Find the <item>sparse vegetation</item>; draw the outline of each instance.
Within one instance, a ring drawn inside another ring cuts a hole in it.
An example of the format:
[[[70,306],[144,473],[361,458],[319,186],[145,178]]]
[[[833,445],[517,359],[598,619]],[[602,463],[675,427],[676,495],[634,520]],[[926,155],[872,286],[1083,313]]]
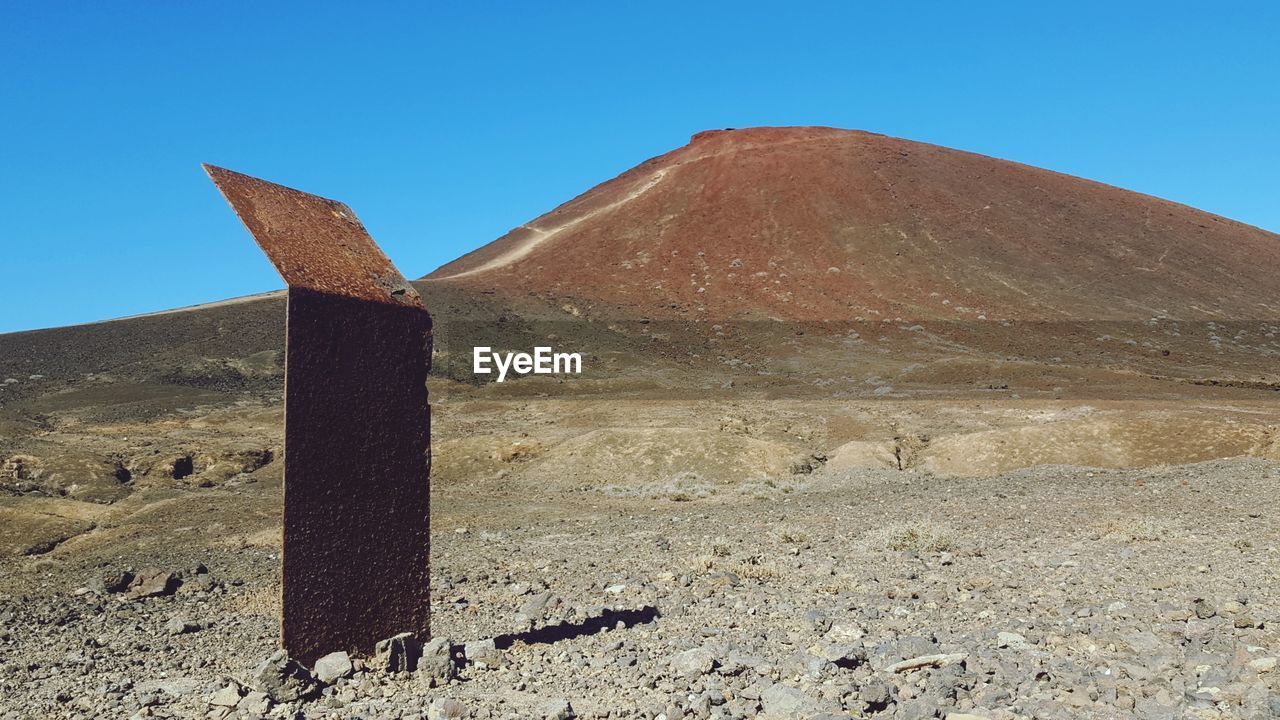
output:
[[[875,529],[866,535],[866,544],[870,547],[876,547],[897,552],[949,552],[957,549],[954,535],[948,526],[925,520],[915,523],[890,523]]]
[[[1171,529],[1166,522],[1152,518],[1133,518],[1117,518],[1107,521],[1104,528],[1104,535],[1112,539],[1116,539],[1126,542],[1157,542],[1165,539],[1169,534]]]
[[[625,485],[613,484],[605,486],[601,491],[606,495],[614,497],[643,497],[656,500],[663,499],[673,502],[689,502],[706,499],[716,495],[718,491],[715,485],[703,479],[697,473],[685,472],[679,474],[667,481],[655,483],[644,483],[636,485]]]

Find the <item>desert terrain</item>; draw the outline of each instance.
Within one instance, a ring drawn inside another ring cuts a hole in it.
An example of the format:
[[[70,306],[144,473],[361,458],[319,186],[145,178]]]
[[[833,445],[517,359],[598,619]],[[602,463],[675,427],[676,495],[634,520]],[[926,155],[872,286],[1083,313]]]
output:
[[[686,146],[644,163],[414,283],[436,321],[432,382],[432,638],[304,668],[277,657],[283,442],[283,294],[100,323],[0,336],[0,718],[986,718],[1280,718],[1280,521],[1273,508],[1280,477],[1280,274],[1280,236],[1170,202],[1039,169],[885,136],[818,127],[701,132]],[[470,373],[475,345],[526,351],[538,344],[584,353],[582,375],[493,381]]]

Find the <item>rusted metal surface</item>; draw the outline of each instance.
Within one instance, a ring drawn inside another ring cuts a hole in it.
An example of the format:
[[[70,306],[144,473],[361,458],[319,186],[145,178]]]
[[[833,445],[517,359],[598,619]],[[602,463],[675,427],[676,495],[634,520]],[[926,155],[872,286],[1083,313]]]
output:
[[[421,306],[420,298],[369,235],[352,210],[343,203],[302,192],[218,167],[204,165],[206,170],[291,289],[302,288],[331,295],[378,302]]]
[[[407,631],[429,636],[429,505],[430,425],[426,383],[431,353],[431,320],[416,291],[404,280],[346,205],[219,168],[204,167],[289,285],[287,321],[282,639],[291,656],[307,663],[337,649],[371,654],[377,641]]]

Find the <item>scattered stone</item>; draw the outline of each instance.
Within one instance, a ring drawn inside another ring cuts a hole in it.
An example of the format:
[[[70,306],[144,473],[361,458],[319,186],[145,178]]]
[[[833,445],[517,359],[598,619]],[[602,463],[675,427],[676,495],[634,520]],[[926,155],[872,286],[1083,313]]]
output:
[[[930,692],[917,697],[902,700],[896,709],[896,716],[907,718],[937,718],[942,710],[941,698]]]
[[[910,635],[899,637],[891,642],[885,642],[877,644],[872,652],[875,666],[882,667],[906,659],[923,656],[938,654],[942,651],[937,643],[930,639],[918,636]]]
[[[1183,631],[1183,635],[1187,640],[1195,642],[1208,643],[1222,628],[1226,624],[1224,619],[1215,617],[1207,619],[1192,618],[1186,621]]]
[[[422,650],[414,634],[408,631],[380,641],[375,645],[375,655],[372,662],[373,668],[386,672],[412,672],[417,668],[418,660]]]
[[[258,691],[251,691],[244,696],[236,706],[237,711],[249,716],[259,716],[267,714],[271,710],[272,702],[265,692]]]
[[[501,651],[496,648],[495,640],[491,638],[466,643],[464,647],[464,654],[468,662],[485,667],[497,667],[503,664],[504,657]]]
[[[1238,629],[1248,629],[1262,626],[1246,611],[1241,611],[1232,618],[1232,626]]]
[[[952,493],[947,546],[956,550],[950,567],[927,542],[902,552],[888,545],[898,530],[863,534],[878,509],[834,501],[839,524],[821,514],[832,498],[802,490],[756,505],[671,505],[652,499],[657,511],[566,520],[561,531],[602,543],[602,554],[546,543],[530,562],[522,552],[546,527],[510,528],[510,539],[489,539],[477,527],[470,538],[484,553],[442,557],[435,588],[439,626],[477,638],[490,627],[518,634],[506,615],[521,606],[541,619],[506,651],[495,636],[466,647],[472,666],[448,638],[387,637],[369,660],[348,656],[331,672],[324,657],[308,672],[282,667],[278,703],[238,657],[265,658],[276,638],[274,623],[258,611],[273,591],[276,547],[247,553],[248,561],[213,549],[227,580],[215,582],[179,552],[151,561],[121,551],[110,562],[182,569],[176,595],[122,603],[133,579],[121,571],[38,559],[0,592],[0,693],[32,717],[245,720],[465,717],[489,720],[607,715],[678,720],[865,718],[869,720],[1015,720],[1034,717],[1215,720],[1280,717],[1276,634],[1258,627],[1279,617],[1280,597],[1248,564],[1258,560],[1233,545],[1232,504],[1209,510],[1225,517],[1220,536],[1200,532],[1197,549],[1222,575],[1188,575],[1181,542],[1126,539],[1137,532],[1110,533],[1111,522],[1031,514],[1045,500],[1027,479],[1002,478],[985,488],[998,515],[963,527],[980,503]],[[918,529],[934,481],[894,474],[880,490],[911,511],[902,525]],[[744,518],[775,514],[795,535],[756,537]],[[1198,504],[1167,477],[1152,502],[1162,510],[1181,502],[1198,512]],[[1235,473],[1272,484],[1280,469],[1260,460],[1256,465],[1225,464]],[[615,534],[637,539],[619,558],[607,554]],[[118,577],[87,592],[69,592],[98,573]],[[1123,496],[1135,492],[1128,482],[1086,486]],[[1071,547],[1036,544],[1045,535],[1074,538]],[[1191,527],[1184,509],[1161,520]],[[1254,553],[1269,553],[1276,540],[1263,535]],[[650,537],[655,531],[671,541],[659,551]],[[812,479],[821,494],[830,490],[822,474]],[[447,602],[465,595],[469,606]]]
[[[457,669],[452,656],[452,643],[448,638],[440,637],[434,637],[423,648],[417,663],[416,672],[418,676],[427,680],[432,687],[446,684],[456,676]]]
[[[327,685],[332,684],[341,678],[348,677],[353,671],[353,666],[349,655],[344,651],[337,651],[322,657],[316,661],[313,673],[316,679]]]
[[[734,572],[728,571],[713,571],[707,575],[708,586],[713,589],[717,589],[725,587],[737,587],[741,582],[740,576]]]
[[[430,703],[427,715],[428,720],[460,720],[468,716],[468,709],[464,705],[457,701],[450,699],[436,699]]]
[[[809,648],[809,652],[814,656],[836,664],[847,669],[856,667],[866,662],[866,651],[860,644],[850,643],[843,643],[821,642]]]
[[[542,712],[543,717],[547,720],[572,720],[577,717],[569,701],[565,699],[556,699],[548,702],[543,705]]]
[[[1216,615],[1216,610],[1207,601],[1202,598],[1198,598],[1193,603],[1193,610],[1197,618],[1203,619],[1207,619]]]
[[[185,592],[208,592],[212,590],[217,586],[217,582],[213,578],[208,572],[198,572],[182,583],[182,590]]]
[[[173,594],[179,584],[178,578],[173,572],[150,569],[139,573],[131,582],[129,594],[135,598],[146,598]]]
[[[1248,667],[1255,672],[1260,673],[1268,673],[1273,671],[1277,668],[1278,657],[1263,657],[1252,660],[1248,663]]]
[[[765,712],[772,716],[783,718],[812,718],[817,715],[838,710],[834,703],[826,702],[812,696],[799,689],[790,687],[779,683],[775,683],[766,688],[761,694],[761,699]]]
[[[166,625],[166,632],[170,635],[179,635],[189,633],[197,632],[201,627],[199,623],[194,622],[177,617],[173,617]]]
[[[553,595],[550,590],[541,592],[535,594],[523,603],[519,611],[519,614],[531,620],[536,620],[542,618],[546,609],[551,603]]]
[[[997,636],[997,648],[1027,649],[1033,646],[1028,642],[1027,638],[1019,633],[1009,632],[999,632]]]
[[[937,654],[915,657],[886,666],[885,671],[889,673],[898,673],[907,672],[926,667],[933,667],[938,668],[963,661],[968,657],[968,653],[957,653],[953,654]]]
[[[671,658],[670,663],[672,669],[676,674],[687,677],[694,677],[708,673],[712,670],[715,662],[714,655],[708,650],[704,648],[696,648],[678,653]]]
[[[128,590],[134,576],[131,572],[123,570],[108,570],[92,577],[86,584],[89,589],[100,594],[119,593]]]
[[[256,688],[278,703],[292,702],[312,695],[317,689],[316,683],[310,672],[303,666],[290,658],[284,650],[278,650],[256,667],[253,678]]]
[[[863,711],[867,713],[875,713],[886,709],[893,703],[896,691],[895,686],[883,677],[872,676],[859,688],[859,696],[863,704]]]
[[[240,686],[233,682],[226,685],[209,697],[208,704],[215,706],[231,708],[235,707],[240,703],[242,690]]]

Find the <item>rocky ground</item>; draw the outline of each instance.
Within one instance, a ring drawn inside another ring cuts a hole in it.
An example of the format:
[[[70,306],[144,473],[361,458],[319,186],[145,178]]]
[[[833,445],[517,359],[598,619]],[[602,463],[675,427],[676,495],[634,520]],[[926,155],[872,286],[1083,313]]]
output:
[[[1198,343],[1160,352],[1139,342],[1103,343],[1059,358],[1060,347],[1034,334],[996,356],[912,326],[861,335],[815,328],[761,328],[732,348],[698,328],[639,323],[643,331],[591,321],[543,326],[484,294],[455,296],[423,286],[444,317],[473,312],[507,318],[525,348],[550,337],[590,351],[584,376],[480,385],[457,368],[472,344],[492,344],[480,324],[440,325],[433,381],[433,638],[392,638],[374,658],[335,654],[308,668],[277,655],[282,465],[280,299],[0,338],[0,718],[1274,718],[1280,713],[1280,520],[1273,511],[1280,477],[1280,383],[1259,368],[1274,368],[1273,334],[1250,333],[1231,354],[1191,355]],[[1112,343],[1143,357],[1107,354]]]
[[[307,669],[276,655],[279,480],[169,491],[101,530],[144,544],[101,543],[4,561],[0,616],[0,718],[176,717],[181,718],[537,718],[541,717],[728,718],[1270,718],[1280,716],[1280,589],[1280,522],[1272,503],[1280,464],[1236,459],[1139,471],[1047,467],[988,477],[942,478],[922,472],[828,469],[750,486],[711,484],[700,491],[539,490],[493,481],[437,487],[433,507],[433,643],[400,639],[375,658],[333,656]]]

